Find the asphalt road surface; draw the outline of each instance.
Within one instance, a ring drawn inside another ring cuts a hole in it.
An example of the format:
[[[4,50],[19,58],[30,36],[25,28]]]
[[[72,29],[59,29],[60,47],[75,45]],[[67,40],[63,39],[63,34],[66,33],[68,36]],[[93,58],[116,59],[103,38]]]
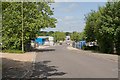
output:
[[[84,54],[84,51],[75,51],[67,49],[67,45],[59,45],[57,46],[52,47],[45,49],[36,51],[35,65],[34,65],[33,69],[34,69],[32,74],[31,77],[38,78],[45,78],[43,77],[52,78],[118,78],[118,63],[113,61],[108,60],[94,56],[89,56],[89,53],[88,55]]]

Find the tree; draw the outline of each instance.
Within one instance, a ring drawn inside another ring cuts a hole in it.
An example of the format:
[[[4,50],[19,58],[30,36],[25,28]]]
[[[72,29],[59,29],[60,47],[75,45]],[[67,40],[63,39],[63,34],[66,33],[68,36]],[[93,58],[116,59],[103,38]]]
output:
[[[3,44],[3,49],[16,49],[21,50],[22,35],[22,31],[23,32],[24,46],[25,44],[24,48],[26,48],[26,47],[30,42],[30,41],[36,37],[36,33],[42,28],[51,27],[55,27],[56,19],[50,16],[53,15],[53,11],[51,9],[49,5],[49,3],[45,2],[23,2],[23,6],[21,2],[3,2],[2,5],[3,14],[2,18],[3,16],[3,22],[2,20],[3,26],[2,32],[3,34],[2,38]],[[22,9],[23,11],[23,31],[22,29]],[[21,8],[23,7],[23,9]]]
[[[118,2],[114,2],[114,7],[115,7],[113,11],[114,15],[113,17],[113,21],[114,25],[113,23],[114,27],[114,40],[116,51],[119,55],[120,53],[120,1]]]
[[[41,2],[36,3],[28,2],[29,3],[25,2],[23,5],[24,9],[24,35],[25,33],[24,38],[25,36],[24,41],[25,39],[24,43],[27,44],[29,41],[30,43],[30,40],[35,38],[36,36],[35,37],[36,32],[40,30],[42,28],[51,27],[55,27],[56,19],[49,16],[53,15],[53,11],[50,9],[49,5],[45,2],[41,3]]]
[[[57,31],[56,33],[55,31],[53,35],[51,35],[55,38],[54,39],[55,42],[64,41],[66,36],[64,32],[61,32]]]
[[[119,24],[120,18],[119,19],[120,15],[120,9],[119,11],[120,7],[120,1],[118,2],[110,2],[106,3],[106,6],[102,7],[101,6],[97,12],[92,12],[87,16],[85,29],[85,33],[87,37],[87,41],[91,41],[96,39],[97,41],[101,52],[109,53],[113,53],[114,51],[114,47],[116,47],[117,53],[119,52],[120,46],[119,48],[120,41],[118,36],[119,32],[120,22]],[[92,36],[93,34],[94,36],[94,37]]]
[[[45,31],[38,31],[37,34],[39,36],[51,36],[55,33],[52,31],[47,32]]]
[[[79,37],[80,40],[85,40],[86,38],[84,30],[83,32],[80,32]]]
[[[0,24],[2,24],[2,2],[0,0]]]
[[[73,32],[70,36],[71,40],[76,42],[79,41],[80,41],[80,34],[77,32]]]
[[[85,32],[86,37],[86,41],[90,42],[88,41],[94,41],[95,39],[95,35],[94,28],[96,24],[95,23],[95,22],[97,18],[95,14],[97,13],[94,11],[93,11],[87,15],[86,18],[86,25],[84,30]]]
[[[119,55],[120,53],[120,26],[116,29],[115,40],[116,38],[115,43],[116,51]]]
[[[70,36],[72,34],[69,32],[65,32],[66,36]]]
[[[51,36],[55,33],[52,31],[51,31],[47,32],[48,37],[49,36]]]
[[[2,40],[3,46],[2,44],[2,49],[21,49],[21,39],[22,35],[21,37],[22,28],[21,25],[22,27],[21,22],[22,24],[21,8],[22,4],[18,2],[12,2],[14,3],[6,2],[2,2]]]

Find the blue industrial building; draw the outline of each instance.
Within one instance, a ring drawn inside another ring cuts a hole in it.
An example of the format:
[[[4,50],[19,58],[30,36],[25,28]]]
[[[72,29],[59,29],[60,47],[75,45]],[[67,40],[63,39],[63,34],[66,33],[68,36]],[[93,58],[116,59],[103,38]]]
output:
[[[38,45],[38,46],[43,45],[48,45],[52,46],[54,44],[53,39],[53,37],[51,36],[40,36],[35,39],[35,43],[39,44]]]
[[[83,46],[86,46],[86,41],[80,41],[76,43],[76,48],[82,49]]]
[[[35,42],[39,44],[39,45],[43,45],[44,44],[46,39],[44,38],[39,38],[39,37],[35,39]]]

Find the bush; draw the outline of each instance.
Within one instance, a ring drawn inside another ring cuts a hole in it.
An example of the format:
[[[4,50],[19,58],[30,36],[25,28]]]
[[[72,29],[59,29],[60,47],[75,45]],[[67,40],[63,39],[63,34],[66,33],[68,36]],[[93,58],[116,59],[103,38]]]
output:
[[[120,27],[116,30],[116,34],[115,39],[116,37],[115,45],[116,49],[116,53],[120,55]]]
[[[99,49],[99,47],[97,46],[90,46],[92,47],[88,46],[83,46],[82,49],[85,50],[91,50],[98,51]]]
[[[84,50],[87,50],[87,46],[82,46],[83,51]]]

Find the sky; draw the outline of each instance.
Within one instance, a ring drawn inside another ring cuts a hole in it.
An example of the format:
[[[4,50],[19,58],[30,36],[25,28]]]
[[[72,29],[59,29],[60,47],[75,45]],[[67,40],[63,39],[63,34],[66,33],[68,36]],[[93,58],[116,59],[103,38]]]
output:
[[[56,28],[48,28],[40,30],[42,31],[56,31],[71,32],[75,31],[79,32],[82,32],[84,30],[85,26],[85,15],[86,15],[92,11],[90,10],[94,10],[97,11],[100,6],[104,6],[106,2],[54,2],[56,3],[52,3],[51,8],[54,8],[54,13],[53,17],[57,19],[57,21]]]

